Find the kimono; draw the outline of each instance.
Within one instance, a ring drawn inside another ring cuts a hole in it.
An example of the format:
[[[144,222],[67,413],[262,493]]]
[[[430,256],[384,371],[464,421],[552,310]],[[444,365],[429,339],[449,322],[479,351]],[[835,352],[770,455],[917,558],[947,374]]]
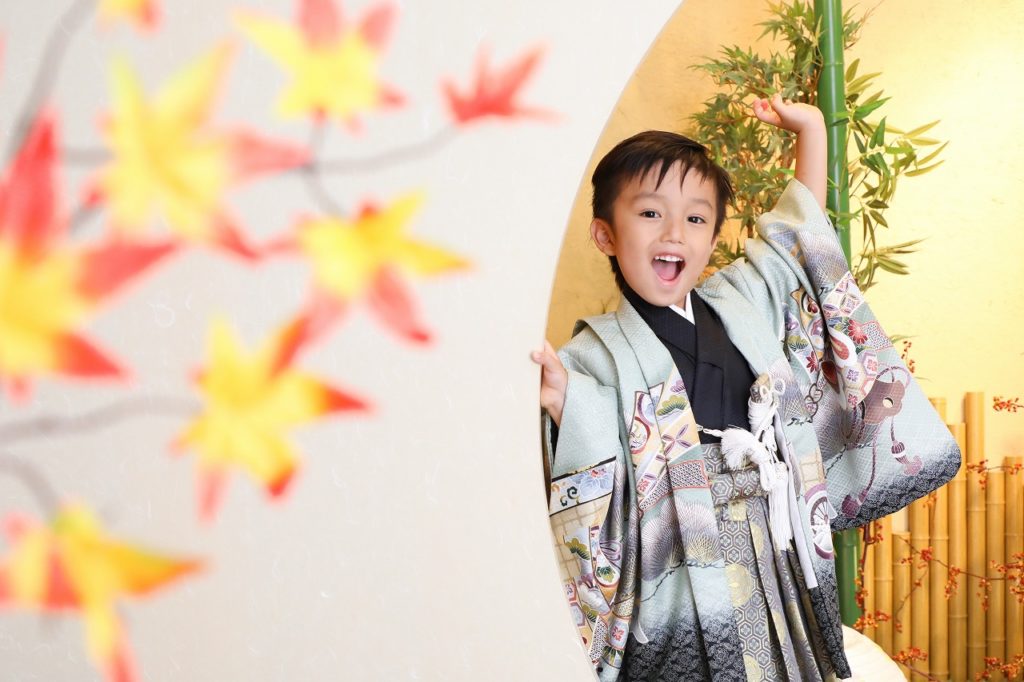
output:
[[[894,512],[949,481],[961,466],[959,449],[869,309],[851,274],[832,226],[808,189],[793,179],[774,209],[758,219],[758,238],[746,241],[746,257],[713,274],[694,292],[716,316],[757,380],[751,390],[771,396],[774,410],[764,436],[787,479],[791,538],[769,530],[767,494],[756,466],[727,466],[720,445],[705,437],[673,356],[625,296],[617,311],[578,322],[572,339],[558,353],[570,376],[555,445],[550,417],[545,416],[545,448],[551,473],[549,511],[565,595],[582,640],[600,680],[826,680],[852,676],[844,651],[831,534]]]

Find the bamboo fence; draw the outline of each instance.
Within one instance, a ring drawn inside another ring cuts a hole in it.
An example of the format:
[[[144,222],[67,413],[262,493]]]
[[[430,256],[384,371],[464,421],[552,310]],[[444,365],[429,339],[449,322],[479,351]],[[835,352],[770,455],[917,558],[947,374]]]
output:
[[[964,422],[947,426],[961,448],[964,464],[988,461],[986,474],[962,468],[948,485],[909,505],[906,531],[894,530],[892,516],[877,520],[869,534],[881,536],[871,547],[864,564],[865,613],[891,614],[892,620],[881,619],[863,631],[891,656],[915,647],[928,654],[927,659],[900,666],[908,680],[969,681],[984,670],[986,656],[1010,662],[1024,653],[1024,608],[996,565],[1019,563],[1018,556],[1024,553],[1024,472],[1016,471],[1024,461],[1020,456],[1004,457],[1001,469],[994,468],[1001,458],[986,455],[984,437],[984,394],[968,393],[964,400]],[[945,399],[931,400],[938,413],[947,420]],[[953,590],[949,566],[962,568]],[[984,606],[986,591],[977,576],[988,578],[987,610]],[[919,555],[923,549],[932,553],[928,562]],[[997,670],[986,679],[1005,679]],[[1011,679],[1022,680],[1023,671]]]

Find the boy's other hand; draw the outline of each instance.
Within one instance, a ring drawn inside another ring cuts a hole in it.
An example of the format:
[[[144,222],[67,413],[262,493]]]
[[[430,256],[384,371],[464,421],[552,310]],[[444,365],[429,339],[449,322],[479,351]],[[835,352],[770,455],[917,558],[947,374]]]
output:
[[[568,374],[550,343],[546,340],[542,351],[535,351],[531,353],[531,359],[542,367],[540,401],[541,405],[550,415],[556,426],[560,426],[568,380]]]
[[[766,123],[798,134],[807,130],[808,126],[815,126],[824,129],[824,119],[820,110],[816,107],[807,103],[791,102],[783,99],[777,92],[770,100],[764,99],[756,99],[753,104],[753,112],[756,118]]]

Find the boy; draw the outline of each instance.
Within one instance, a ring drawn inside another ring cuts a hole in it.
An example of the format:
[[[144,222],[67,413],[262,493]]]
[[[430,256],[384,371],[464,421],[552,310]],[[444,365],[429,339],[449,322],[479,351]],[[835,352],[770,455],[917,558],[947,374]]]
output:
[[[609,257],[623,296],[618,311],[578,322],[573,338],[557,355],[549,344],[532,358],[542,366],[541,403],[545,410],[545,444],[551,469],[550,512],[569,606],[600,680],[825,680],[850,677],[839,617],[831,533],[890,513],[950,480],[960,466],[960,452],[862,299],[824,212],[826,142],[823,118],[816,108],[776,98],[753,105],[756,118],[797,134],[795,176],[773,211],[758,220],[759,238],[746,241],[746,256],[694,288],[715,247],[731,192],[728,178],[699,144],[670,133],[644,132],[617,145],[595,169],[593,241]]]

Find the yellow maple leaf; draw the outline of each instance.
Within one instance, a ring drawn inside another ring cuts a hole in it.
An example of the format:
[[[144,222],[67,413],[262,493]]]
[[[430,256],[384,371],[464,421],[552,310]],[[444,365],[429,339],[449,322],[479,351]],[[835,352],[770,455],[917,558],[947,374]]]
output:
[[[357,298],[364,298],[374,313],[392,330],[413,341],[427,341],[428,335],[417,319],[411,298],[400,275],[429,276],[466,268],[468,261],[444,249],[411,238],[406,234],[409,223],[424,199],[420,193],[411,193],[400,197],[382,209],[370,206],[364,207],[355,220],[332,217],[310,220],[298,226],[297,246],[311,262],[316,286],[322,296],[344,306]]]
[[[357,25],[345,25],[339,10],[331,0],[299,0],[299,25],[249,14],[238,14],[237,25],[252,41],[267,52],[291,75],[292,80],[277,102],[278,114],[287,117],[310,115],[316,117],[333,116],[352,126],[357,126],[360,113],[379,107],[400,105],[403,99],[395,90],[377,80],[378,60],[393,22],[393,9],[387,5],[379,5],[370,9]]]
[[[121,20],[129,21],[141,29],[150,30],[155,29],[160,17],[159,8],[155,0],[101,0],[97,10],[100,20],[104,24],[109,24]]]
[[[265,140],[249,133],[214,129],[207,122],[233,50],[226,42],[213,49],[171,79],[152,100],[147,99],[133,69],[123,60],[114,61],[112,72],[113,110],[103,129],[114,158],[95,179],[89,195],[94,202],[107,202],[115,230],[136,231],[144,228],[157,216],[163,216],[173,232],[188,240],[214,242],[244,256],[255,257],[256,252],[248,246],[222,206],[222,198],[229,187],[252,174],[298,165],[309,157],[305,150]]]
[[[328,413],[343,410],[363,410],[368,408],[363,401],[326,384],[311,375],[290,368],[291,357],[295,352],[290,328],[286,327],[254,353],[246,353],[225,320],[216,320],[211,327],[208,343],[208,366],[198,375],[197,382],[206,404],[203,412],[189,424],[176,443],[197,451],[200,476],[200,514],[209,519],[216,510],[226,475],[231,469],[240,469],[261,483],[272,496],[282,494],[298,466],[296,453],[285,437],[285,431]]]
[[[77,611],[84,617],[88,649],[91,657],[110,681],[129,682],[137,678],[126,636],[116,611],[117,601],[123,597],[144,595],[200,568],[200,562],[190,559],[173,558],[112,539],[107,536],[90,510],[80,505],[65,505],[48,525],[17,517],[9,517],[5,523],[11,549],[0,562],[0,608],[22,608],[49,611]]]

